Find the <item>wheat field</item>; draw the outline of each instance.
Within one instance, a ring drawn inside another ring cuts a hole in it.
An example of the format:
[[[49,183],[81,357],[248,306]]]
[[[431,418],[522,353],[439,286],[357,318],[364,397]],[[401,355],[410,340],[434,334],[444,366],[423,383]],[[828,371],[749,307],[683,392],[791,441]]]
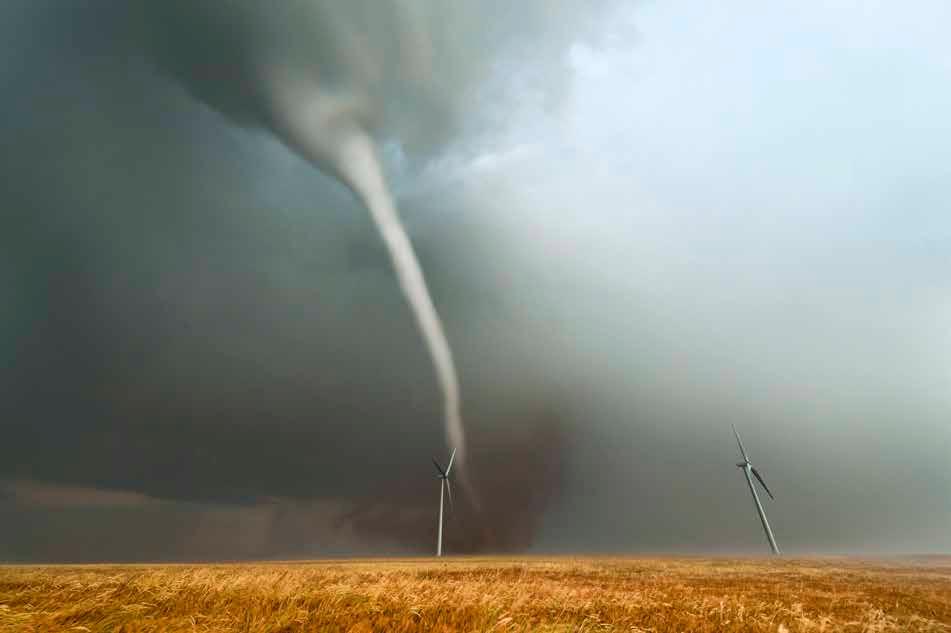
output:
[[[482,558],[265,563],[255,564],[20,566],[0,566],[0,631],[172,632],[413,631],[649,631],[653,632],[822,631],[951,631],[951,557],[904,560],[803,559],[785,560],[662,558]]]

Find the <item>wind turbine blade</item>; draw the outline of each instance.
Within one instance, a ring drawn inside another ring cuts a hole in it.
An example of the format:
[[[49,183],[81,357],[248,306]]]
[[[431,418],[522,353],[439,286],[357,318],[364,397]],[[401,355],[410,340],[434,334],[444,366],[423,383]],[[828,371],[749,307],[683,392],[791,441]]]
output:
[[[454,512],[454,506],[450,480],[448,478],[443,481],[445,482],[448,495],[448,498],[451,512]]]
[[[445,475],[448,476],[451,470],[453,464],[454,456],[456,451],[455,447],[451,453],[450,459],[448,463],[448,465],[445,472]]]
[[[445,478],[446,477],[446,473],[441,467],[437,461],[433,457],[432,461],[441,477]]]
[[[749,462],[749,459],[743,446],[738,433],[735,427],[735,425],[731,425],[740,449],[742,455],[745,461]]]
[[[774,500],[774,497],[766,485],[763,479],[759,473],[755,468],[751,467],[752,472],[767,493],[770,497],[770,498]]]

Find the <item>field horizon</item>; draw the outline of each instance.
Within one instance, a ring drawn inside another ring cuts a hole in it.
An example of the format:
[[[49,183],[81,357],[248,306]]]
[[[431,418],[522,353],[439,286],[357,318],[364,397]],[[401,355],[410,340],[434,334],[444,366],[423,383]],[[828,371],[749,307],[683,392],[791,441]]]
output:
[[[930,554],[901,556],[768,558],[749,556],[717,557],[683,556],[469,556],[437,558],[362,558],[243,562],[186,563],[6,564],[0,566],[0,631],[125,631],[129,632],[178,631],[650,631],[656,633],[676,631],[951,631],[951,556]]]
[[[707,553],[647,551],[633,553],[613,552],[550,552],[512,554],[502,553],[444,554],[441,559],[434,555],[412,554],[370,554],[330,555],[318,557],[230,558],[157,559],[131,560],[72,560],[62,561],[40,560],[0,560],[0,568],[83,567],[164,567],[187,566],[254,566],[307,564],[318,565],[344,563],[392,563],[396,562],[429,563],[474,561],[503,561],[512,563],[537,561],[588,560],[636,561],[647,560],[759,561],[766,563],[773,561],[802,562],[812,561],[821,562],[843,561],[860,562],[892,562],[921,563],[932,561],[951,568],[951,553],[906,552],[902,553],[797,553],[774,556],[764,553],[733,551]]]

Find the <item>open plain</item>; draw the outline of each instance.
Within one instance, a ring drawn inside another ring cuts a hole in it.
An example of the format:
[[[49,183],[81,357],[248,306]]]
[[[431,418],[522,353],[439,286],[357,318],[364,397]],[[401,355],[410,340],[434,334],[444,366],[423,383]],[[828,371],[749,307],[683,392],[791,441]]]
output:
[[[72,631],[176,632],[409,631],[625,631],[678,632],[799,631],[951,631],[951,557],[856,559],[595,558],[470,558],[333,561],[225,564],[144,565],[0,566],[0,631],[35,632]]]

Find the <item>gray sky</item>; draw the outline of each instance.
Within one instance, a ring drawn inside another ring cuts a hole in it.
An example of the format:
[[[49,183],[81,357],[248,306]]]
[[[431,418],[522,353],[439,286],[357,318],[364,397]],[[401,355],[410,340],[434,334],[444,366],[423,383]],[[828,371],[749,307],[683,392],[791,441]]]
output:
[[[481,516],[462,506],[446,533],[454,550],[766,552],[729,427],[734,422],[777,500],[764,505],[786,552],[947,552],[951,545],[951,141],[951,46],[941,30],[951,16],[945,3],[922,1],[910,8],[882,2],[794,3],[569,3],[552,18],[534,1],[512,16],[491,2],[427,25],[441,65],[422,96],[389,76],[368,88],[379,115],[387,168],[459,363],[474,475],[488,501]],[[437,388],[425,351],[365,211],[337,184],[293,155],[266,132],[250,87],[216,73],[215,54],[230,61],[228,30],[181,12],[163,16],[93,0],[72,6],[11,2],[0,12],[2,104],[0,281],[5,307],[0,318],[0,425],[0,558],[9,560],[180,559],[428,552],[438,489],[428,458],[445,454]],[[384,41],[393,18],[355,11],[322,13],[317,32],[349,28],[365,17]],[[339,50],[304,46],[273,53],[334,72]]]

